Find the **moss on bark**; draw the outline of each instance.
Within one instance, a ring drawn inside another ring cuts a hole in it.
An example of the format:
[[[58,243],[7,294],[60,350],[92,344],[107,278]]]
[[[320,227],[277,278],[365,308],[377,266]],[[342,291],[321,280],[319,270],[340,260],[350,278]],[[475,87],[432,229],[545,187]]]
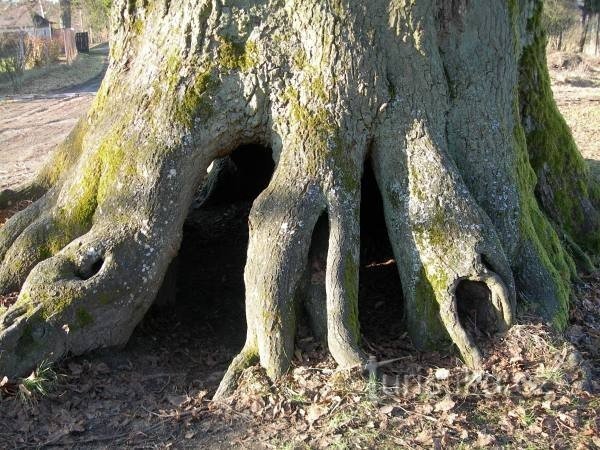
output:
[[[257,358],[274,378],[286,372],[293,353],[296,318],[295,296],[307,263],[314,225],[325,211],[330,221],[326,278],[328,345],[337,361],[344,366],[361,363],[357,302],[360,181],[364,158],[371,158],[384,199],[386,222],[403,284],[408,329],[417,344],[434,348],[452,340],[468,364],[477,365],[481,355],[459,318],[456,288],[464,280],[486,285],[494,330],[511,325],[516,291],[525,292],[559,328],[566,324],[571,279],[577,274],[570,251],[581,265],[592,266],[585,253],[600,250],[596,206],[600,189],[591,183],[587,170],[553,101],[543,55],[545,40],[540,28],[540,1],[531,12],[525,2],[360,2],[249,1],[192,3],[184,10],[174,4],[119,1],[115,6],[115,27],[108,75],[86,120],[79,124],[32,185],[18,192],[0,194],[0,205],[21,195],[44,196],[0,229],[0,289],[24,286],[20,297],[0,328],[0,368],[15,374],[44,357],[123,343],[149,306],[178,247],[185,216],[210,162],[246,142],[270,144],[278,166],[270,184],[253,205],[246,272],[248,339],[225,378],[224,393],[241,370]],[[72,330],[66,341],[64,324]]]
[[[537,178],[534,182],[536,196],[545,212],[553,221],[560,233],[568,234],[570,238],[562,238],[563,242],[569,239],[592,254],[597,254],[600,249],[600,235],[597,231],[600,225],[600,217],[595,207],[597,202],[594,196],[597,189],[589,174],[589,169],[578,150],[568,126],[558,110],[552,93],[546,58],[546,35],[541,24],[542,10],[543,6],[542,2],[536,2],[535,10],[527,22],[527,32],[532,42],[524,47],[519,66],[519,93],[521,122],[525,133],[527,153],[531,165]],[[560,243],[550,242],[553,247],[560,247]]]

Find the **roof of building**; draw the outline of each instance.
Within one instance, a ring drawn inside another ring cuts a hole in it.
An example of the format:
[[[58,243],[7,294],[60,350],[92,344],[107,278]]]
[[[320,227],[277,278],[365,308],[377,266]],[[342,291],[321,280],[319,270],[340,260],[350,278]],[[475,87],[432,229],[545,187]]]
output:
[[[12,31],[16,30],[32,28],[40,28],[49,26],[53,22],[41,16],[36,6],[37,2],[33,3],[32,2],[17,4],[10,2],[0,2],[0,30],[8,30]]]

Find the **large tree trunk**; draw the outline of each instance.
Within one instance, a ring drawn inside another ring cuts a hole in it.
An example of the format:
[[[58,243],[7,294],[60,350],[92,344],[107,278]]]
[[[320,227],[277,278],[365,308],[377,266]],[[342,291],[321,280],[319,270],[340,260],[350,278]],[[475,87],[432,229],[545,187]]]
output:
[[[541,2],[532,0],[488,1],[284,1],[275,0],[231,1],[138,2],[119,0],[115,6],[110,69],[90,111],[31,185],[0,194],[0,203],[33,197],[38,199],[0,229],[0,285],[3,292],[20,290],[18,301],[4,316],[0,330],[0,374],[20,375],[42,360],[124,343],[155,298],[170,263],[177,253],[185,217],[210,163],[248,142],[271,147],[276,168],[270,183],[254,203],[250,217],[250,239],[245,273],[247,340],[224,379],[219,394],[229,391],[239,371],[257,358],[274,379],[287,371],[294,348],[296,299],[305,298],[311,321],[341,367],[362,363],[357,313],[361,176],[366,158],[371,162],[383,200],[387,227],[402,281],[407,327],[418,347],[434,348],[452,340],[467,364],[477,367],[482,357],[459,312],[471,308],[489,332],[505,330],[513,321],[517,293],[559,328],[566,324],[571,278],[577,275],[574,260],[587,269],[593,264],[583,250],[598,251],[597,188],[590,183],[586,167],[553,101],[545,61],[545,36],[540,28]],[[326,264],[324,283],[301,296],[311,259]],[[325,213],[329,228],[314,225]]]
[[[67,29],[71,28],[71,0],[59,0],[60,10],[60,24],[61,28]]]

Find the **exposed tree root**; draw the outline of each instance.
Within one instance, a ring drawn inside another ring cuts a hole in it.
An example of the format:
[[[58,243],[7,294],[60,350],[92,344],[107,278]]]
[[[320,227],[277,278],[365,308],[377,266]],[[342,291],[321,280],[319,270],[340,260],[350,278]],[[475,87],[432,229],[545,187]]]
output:
[[[40,217],[40,215],[53,205],[56,197],[56,192],[49,193],[33,203],[27,208],[16,213],[7,223],[3,225],[0,234],[0,260],[3,260],[7,252],[12,246],[16,239],[22,234],[24,230]]]
[[[242,351],[234,358],[222,379],[218,388],[213,397],[215,400],[224,398],[232,394],[235,390],[237,386],[238,380],[243,371],[258,361],[259,358],[257,350],[246,345]]]
[[[269,376],[276,378],[286,372],[293,354],[295,333],[295,315],[296,309],[293,301],[307,258],[313,228],[323,207],[317,187],[309,183],[296,187],[291,187],[281,174],[276,171],[272,183],[255,202],[250,215],[250,238],[245,276],[247,309],[249,328],[255,328],[258,349],[261,363],[266,369]],[[289,269],[281,270],[282,266]]]
[[[293,354],[299,303],[303,300],[317,335],[326,339],[328,349],[342,368],[363,363],[358,315],[361,177],[366,158],[370,158],[383,201],[386,224],[402,284],[407,330],[419,347],[437,347],[452,340],[467,365],[479,367],[482,356],[466,321],[472,320],[488,334],[507,329],[513,321],[517,289],[538,303],[548,319],[560,326],[566,318],[570,278],[576,268],[534,195],[537,183],[528,146],[532,139],[520,116],[519,65],[527,62],[521,56],[535,34],[538,1],[504,2],[329,2],[246,2],[224,6],[219,2],[186,2],[177,8],[169,2],[151,4],[119,0],[115,6],[116,27],[108,74],[86,121],[82,121],[29,188],[0,194],[0,204],[28,195],[39,199],[0,228],[0,293],[23,288],[0,326],[0,374],[20,375],[42,360],[125,342],[156,296],[180,244],[184,221],[211,163],[213,167],[196,202],[207,205],[224,184],[235,183],[232,150],[248,143],[272,147],[276,168],[270,183],[255,201],[250,214],[250,238],[245,272],[247,336],[245,348],[234,360],[217,394],[222,397],[232,390],[241,371],[257,357],[272,379],[287,372]],[[585,188],[573,191],[588,209],[594,208]],[[563,223],[564,229],[577,230],[573,223]]]

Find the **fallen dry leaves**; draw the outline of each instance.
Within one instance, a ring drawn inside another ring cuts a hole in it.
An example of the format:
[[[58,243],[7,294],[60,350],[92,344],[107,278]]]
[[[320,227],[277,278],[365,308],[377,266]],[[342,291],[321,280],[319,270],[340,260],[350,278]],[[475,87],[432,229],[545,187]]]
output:
[[[237,394],[223,402],[209,401],[229,357],[205,346],[197,354],[182,352],[182,359],[170,360],[174,347],[164,346],[164,353],[144,353],[143,347],[131,349],[141,359],[131,361],[133,356],[93,360],[73,359],[58,367],[64,377],[49,395],[27,406],[14,396],[18,383],[2,379],[0,389],[6,394],[0,404],[0,421],[8,425],[0,437],[1,447],[57,445],[78,446],[110,444],[114,446],[137,445],[213,446],[220,441],[243,447],[294,448],[357,447],[490,447],[597,448],[600,436],[597,347],[593,346],[600,317],[600,308],[596,307],[600,284],[600,277],[587,279],[579,288],[567,339],[525,313],[507,335],[482,343],[487,365],[478,373],[466,369],[452,353],[418,353],[404,335],[400,339],[364,343],[380,360],[392,357],[402,358],[386,367],[378,382],[364,377],[360,370],[340,371],[321,346],[310,337],[300,338],[291,373],[278,383],[272,383],[258,366],[244,371]]]

